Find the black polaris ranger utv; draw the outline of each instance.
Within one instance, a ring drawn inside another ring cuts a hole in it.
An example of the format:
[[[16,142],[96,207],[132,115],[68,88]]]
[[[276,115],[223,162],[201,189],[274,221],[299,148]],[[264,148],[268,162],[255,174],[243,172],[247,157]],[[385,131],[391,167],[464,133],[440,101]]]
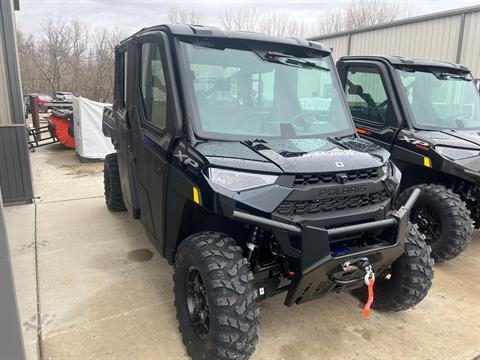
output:
[[[143,223],[149,236],[160,252],[174,267],[174,290],[178,321],[188,353],[195,359],[247,359],[256,345],[259,310],[256,301],[286,291],[286,306],[303,303],[333,291],[356,289],[359,296],[366,301],[366,283],[372,288],[374,272],[376,276],[374,308],[396,311],[407,309],[422,300],[430,288],[433,274],[429,248],[415,226],[408,224],[408,212],[420,191],[415,191],[405,205],[395,212],[390,206],[400,183],[400,171],[390,162],[387,150],[357,137],[329,50],[324,46],[301,40],[273,38],[252,33],[224,33],[214,28],[174,25],[144,29],[125,40],[116,49],[115,101],[112,109],[105,109],[103,129],[118,151],[105,159],[105,194],[108,208],[113,211],[128,210]]]
[[[476,228],[480,227],[480,97],[468,69],[460,65],[443,62],[382,56],[350,56],[341,58],[337,65],[346,93],[348,103],[359,134],[389,150],[393,160],[403,173],[401,188],[403,192],[398,198],[401,204],[411,193],[413,188],[419,188],[423,191],[411,213],[411,219],[425,235],[428,243],[432,248],[432,255],[436,261],[450,260],[462,252],[471,239],[473,230],[471,217],[475,220]]]

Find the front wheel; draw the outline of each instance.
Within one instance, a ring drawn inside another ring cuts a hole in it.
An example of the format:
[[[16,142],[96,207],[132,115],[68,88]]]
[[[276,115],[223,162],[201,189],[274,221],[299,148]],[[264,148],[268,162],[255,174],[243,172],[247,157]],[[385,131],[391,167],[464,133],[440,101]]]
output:
[[[123,199],[120,177],[118,166],[118,158],[117,153],[111,153],[106,156],[104,162],[104,191],[107,208],[111,211],[115,212],[126,211],[126,208]]]
[[[374,300],[372,306],[373,309],[386,311],[399,311],[406,310],[418,304],[427,294],[432,284],[433,274],[433,261],[430,255],[430,247],[426,244],[424,236],[418,231],[417,226],[409,223],[407,227],[405,243],[405,250],[403,255],[395,261],[385,273],[379,274],[374,286],[375,290]],[[364,286],[361,288],[354,290],[353,294],[364,302],[367,300],[367,288]]]
[[[242,250],[233,239],[224,234],[212,232],[206,232],[193,235],[184,240],[179,246],[174,267],[174,284],[175,304],[182,337],[188,353],[194,360],[201,359],[248,359],[254,351],[257,340],[258,320],[259,309],[256,303],[257,292],[253,284],[253,276],[249,269],[249,264],[247,259],[243,257]]]
[[[403,204],[408,199],[414,188],[419,188],[421,193],[410,214],[410,220],[414,223],[418,225],[419,229],[426,237],[427,244],[431,246],[432,250],[432,256],[436,262],[441,262],[455,258],[466,248],[472,237],[473,229],[473,223],[466,205],[457,194],[441,185],[429,184],[423,184],[406,189],[398,198],[398,204]]]

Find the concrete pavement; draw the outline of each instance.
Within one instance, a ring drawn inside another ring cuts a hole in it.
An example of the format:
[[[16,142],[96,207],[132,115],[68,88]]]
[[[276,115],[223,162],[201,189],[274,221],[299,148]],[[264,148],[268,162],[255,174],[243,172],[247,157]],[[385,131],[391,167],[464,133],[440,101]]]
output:
[[[31,156],[37,204],[6,208],[5,215],[12,252],[15,278],[28,358],[32,360],[40,358],[56,360],[65,359],[187,359],[180,337],[174,309],[171,277],[172,269],[148,241],[139,222],[134,220],[126,213],[109,213],[104,205],[101,163],[80,163],[74,152],[57,144],[36,150]],[[473,359],[480,355],[480,281],[480,233],[476,232],[472,243],[465,253],[453,261],[436,266],[434,284],[427,298],[415,309],[400,313],[383,314],[373,311],[368,319],[362,319],[360,303],[348,293],[336,294],[300,306],[284,307],[282,295],[262,302],[260,340],[253,360],[274,359]]]

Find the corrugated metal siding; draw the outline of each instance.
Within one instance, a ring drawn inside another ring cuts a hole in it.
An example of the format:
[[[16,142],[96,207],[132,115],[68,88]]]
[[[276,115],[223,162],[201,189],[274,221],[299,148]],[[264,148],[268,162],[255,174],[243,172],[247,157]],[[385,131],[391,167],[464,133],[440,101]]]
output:
[[[472,72],[475,78],[480,79],[480,48],[479,44],[480,34],[480,6],[458,9],[446,12],[397,21],[391,24],[387,24],[330,35],[311,38],[335,49],[333,55],[336,59],[344,55],[395,55],[453,62],[458,62],[468,67]],[[351,35],[350,52],[348,54],[348,39]],[[462,25],[462,17],[464,21],[463,35],[460,40]]]
[[[465,25],[464,32],[460,62],[471,69],[476,78],[480,78],[480,43],[479,45],[480,37],[480,12],[475,13],[467,14],[465,18]]]
[[[458,44],[458,40],[461,16],[445,18],[411,24],[407,24],[394,27],[353,34],[351,41],[351,55],[381,54],[386,55],[399,55],[408,57],[425,58],[437,60],[455,61]]]
[[[3,201],[6,203],[13,202],[30,202],[33,197],[33,193],[31,179],[29,158],[26,150],[27,144],[26,130],[24,125],[8,125],[6,126],[0,126],[0,181]]]
[[[348,46],[348,40],[349,36],[347,35],[348,36],[343,36],[319,41],[323,44],[328,47],[332,49],[332,54],[335,59],[339,59],[342,56],[347,54]]]
[[[23,106],[15,37],[15,29],[13,4],[11,0],[0,0],[0,187],[4,203],[25,202],[32,202],[33,196],[27,136],[23,111]]]

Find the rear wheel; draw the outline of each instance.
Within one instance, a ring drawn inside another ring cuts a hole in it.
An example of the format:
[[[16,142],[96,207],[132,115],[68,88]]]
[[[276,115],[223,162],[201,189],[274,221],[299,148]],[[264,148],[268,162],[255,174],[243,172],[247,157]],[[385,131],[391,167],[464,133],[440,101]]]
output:
[[[120,176],[118,168],[118,162],[117,153],[113,153],[106,156],[104,162],[104,191],[106,202],[107,208],[111,211],[116,212],[125,211],[126,209],[123,199],[120,180]]]
[[[441,185],[427,184],[423,184],[406,189],[399,197],[398,200],[399,204],[403,204],[408,199],[414,188],[418,188],[422,191],[414,207],[411,212],[410,220],[418,225],[420,231],[425,235],[427,243],[432,249],[432,256],[436,262],[440,262],[453,259],[461,253],[467,246],[471,239],[473,231],[473,223],[466,205],[457,194]]]
[[[405,243],[405,251],[403,255],[395,261],[385,273],[377,275],[374,287],[375,292],[372,307],[374,309],[386,311],[399,311],[406,310],[418,304],[427,294],[432,284],[433,274],[433,261],[430,255],[430,247],[426,244],[424,236],[418,231],[417,226],[409,223],[407,227]],[[367,288],[364,286],[361,288],[354,290],[353,294],[364,302],[367,300]]]
[[[250,273],[248,260],[243,257],[241,248],[237,246],[235,241],[226,235],[212,232],[194,234],[183,241],[178,249],[174,269],[174,282],[175,304],[182,337],[188,353],[194,359],[248,359],[254,351],[257,340],[258,320],[259,309],[255,301],[257,294],[252,282],[254,276]]]

